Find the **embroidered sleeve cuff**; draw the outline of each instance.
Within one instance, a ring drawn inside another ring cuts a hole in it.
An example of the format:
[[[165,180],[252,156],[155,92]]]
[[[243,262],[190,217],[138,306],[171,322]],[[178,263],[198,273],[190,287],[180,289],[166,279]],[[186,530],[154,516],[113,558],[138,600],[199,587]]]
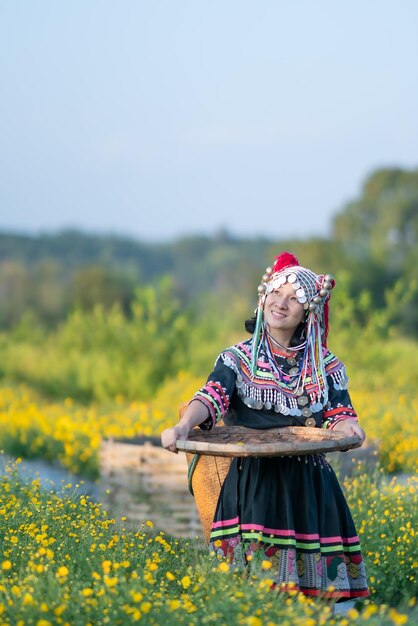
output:
[[[349,419],[353,419],[358,422],[358,418],[357,414],[352,407],[338,407],[332,409],[326,410],[324,413],[322,427],[326,429],[330,429],[332,430],[337,423],[343,420]]]
[[[193,400],[198,400],[204,404],[209,410],[209,418],[199,426],[203,429],[208,430],[214,426],[216,422],[223,418],[229,406],[229,396],[227,395],[225,390],[219,382],[210,381],[194,395]]]

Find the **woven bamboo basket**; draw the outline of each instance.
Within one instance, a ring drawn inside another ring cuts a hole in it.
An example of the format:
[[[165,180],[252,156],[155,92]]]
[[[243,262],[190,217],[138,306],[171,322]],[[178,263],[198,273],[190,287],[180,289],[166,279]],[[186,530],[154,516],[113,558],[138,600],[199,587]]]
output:
[[[215,514],[217,504],[222,486],[231,464],[232,458],[186,453],[186,457],[189,469],[189,488],[193,495],[195,500],[196,507],[206,542],[209,543],[211,527]],[[181,417],[186,409],[187,404],[180,405],[179,416]],[[223,422],[219,422],[216,427],[224,425]]]

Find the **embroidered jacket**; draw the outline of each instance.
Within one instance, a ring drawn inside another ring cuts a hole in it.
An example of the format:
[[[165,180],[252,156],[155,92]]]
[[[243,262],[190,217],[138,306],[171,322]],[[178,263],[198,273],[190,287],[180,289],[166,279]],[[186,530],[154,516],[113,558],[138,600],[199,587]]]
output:
[[[326,384],[321,387],[318,383],[318,374],[308,367],[302,376],[302,365],[303,355],[299,353],[294,358],[276,354],[273,361],[264,349],[260,350],[255,377],[251,375],[251,339],[225,349],[217,358],[212,372],[209,376],[205,385],[195,394],[194,398],[204,403],[208,409],[210,417],[201,427],[210,428],[219,420],[225,418],[227,422],[260,429],[283,426],[298,425],[315,425],[319,427],[331,428],[340,420],[350,418],[357,419],[357,415],[352,406],[347,387],[348,380],[343,363],[329,351],[324,349],[323,356]]]

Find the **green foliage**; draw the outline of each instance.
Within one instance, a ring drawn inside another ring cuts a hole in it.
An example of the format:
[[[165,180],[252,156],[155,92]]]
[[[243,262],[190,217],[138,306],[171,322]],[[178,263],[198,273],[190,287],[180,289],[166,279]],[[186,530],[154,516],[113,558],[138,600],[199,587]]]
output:
[[[96,399],[101,401],[114,398],[121,393],[127,398],[149,398],[164,380],[176,374],[178,370],[186,366],[190,339],[189,334],[192,318],[190,311],[183,308],[168,279],[163,279],[155,288],[147,287],[137,291],[131,309],[131,315],[127,318],[117,304],[107,311],[100,304],[90,311],[76,310],[54,330],[48,331],[36,323],[29,332],[27,317],[13,331],[0,335],[0,344],[3,357],[0,367],[1,375],[15,381],[28,383],[50,395],[60,397],[72,396],[84,400]]]
[[[78,308],[55,328],[51,329],[41,323],[28,311],[11,331],[0,333],[0,346],[2,357],[0,364],[0,378],[26,383],[47,395],[59,398],[70,396],[80,401],[107,401],[121,395],[128,399],[146,400],[152,397],[165,381],[184,371],[199,377],[207,377],[218,353],[227,346],[248,337],[243,322],[252,312],[245,294],[231,291],[221,302],[215,294],[196,295],[193,304],[186,306],[170,280],[164,277],[156,285],[138,288],[127,314],[118,303],[107,309],[101,304],[86,310]],[[411,306],[417,296],[416,283],[401,280],[385,294],[386,308],[380,309],[372,307],[372,296],[367,289],[359,289],[356,298],[350,295],[353,279],[349,272],[340,272],[330,305],[330,327],[329,346],[345,363],[355,387],[360,390],[367,384],[369,389],[378,389],[388,384],[388,380],[399,379],[398,371],[405,371],[405,381],[396,385],[399,390],[416,383],[416,346],[398,337],[397,321]]]
[[[407,171],[397,168],[379,170],[370,175],[364,184],[361,196],[350,204],[334,218],[333,237],[358,259],[372,259],[393,270],[405,266],[411,255],[417,256],[415,251],[418,240],[418,170]]]
[[[156,285],[163,276],[170,276],[174,290],[185,306],[192,305],[199,314],[203,312],[209,292],[219,302],[228,306],[237,296],[246,310],[254,309],[257,285],[264,270],[281,250],[290,250],[298,255],[302,264],[320,273],[334,273],[343,284],[347,297],[355,300],[355,322],[368,327],[374,326],[378,332],[418,336],[418,294],[416,278],[418,259],[418,170],[379,169],[368,177],[358,197],[342,208],[333,220],[331,237],[276,242],[268,239],[237,239],[222,231],[212,238],[204,236],[187,237],[165,244],[146,244],[126,238],[93,236],[71,231],[51,236],[29,237],[0,234],[0,327],[12,328],[28,310],[45,323],[52,325],[64,319],[75,307],[90,311],[99,303],[107,310],[117,303],[128,315],[135,298],[135,288]]]

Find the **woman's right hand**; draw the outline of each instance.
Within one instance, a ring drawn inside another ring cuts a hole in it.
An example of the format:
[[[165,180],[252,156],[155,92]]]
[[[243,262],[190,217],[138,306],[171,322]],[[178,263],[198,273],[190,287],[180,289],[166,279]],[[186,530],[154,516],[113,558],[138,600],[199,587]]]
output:
[[[179,424],[171,428],[164,430],[161,434],[161,438],[162,446],[168,450],[176,453],[178,452],[177,448],[176,443],[178,439],[186,439],[189,432],[189,428],[185,426]]]

